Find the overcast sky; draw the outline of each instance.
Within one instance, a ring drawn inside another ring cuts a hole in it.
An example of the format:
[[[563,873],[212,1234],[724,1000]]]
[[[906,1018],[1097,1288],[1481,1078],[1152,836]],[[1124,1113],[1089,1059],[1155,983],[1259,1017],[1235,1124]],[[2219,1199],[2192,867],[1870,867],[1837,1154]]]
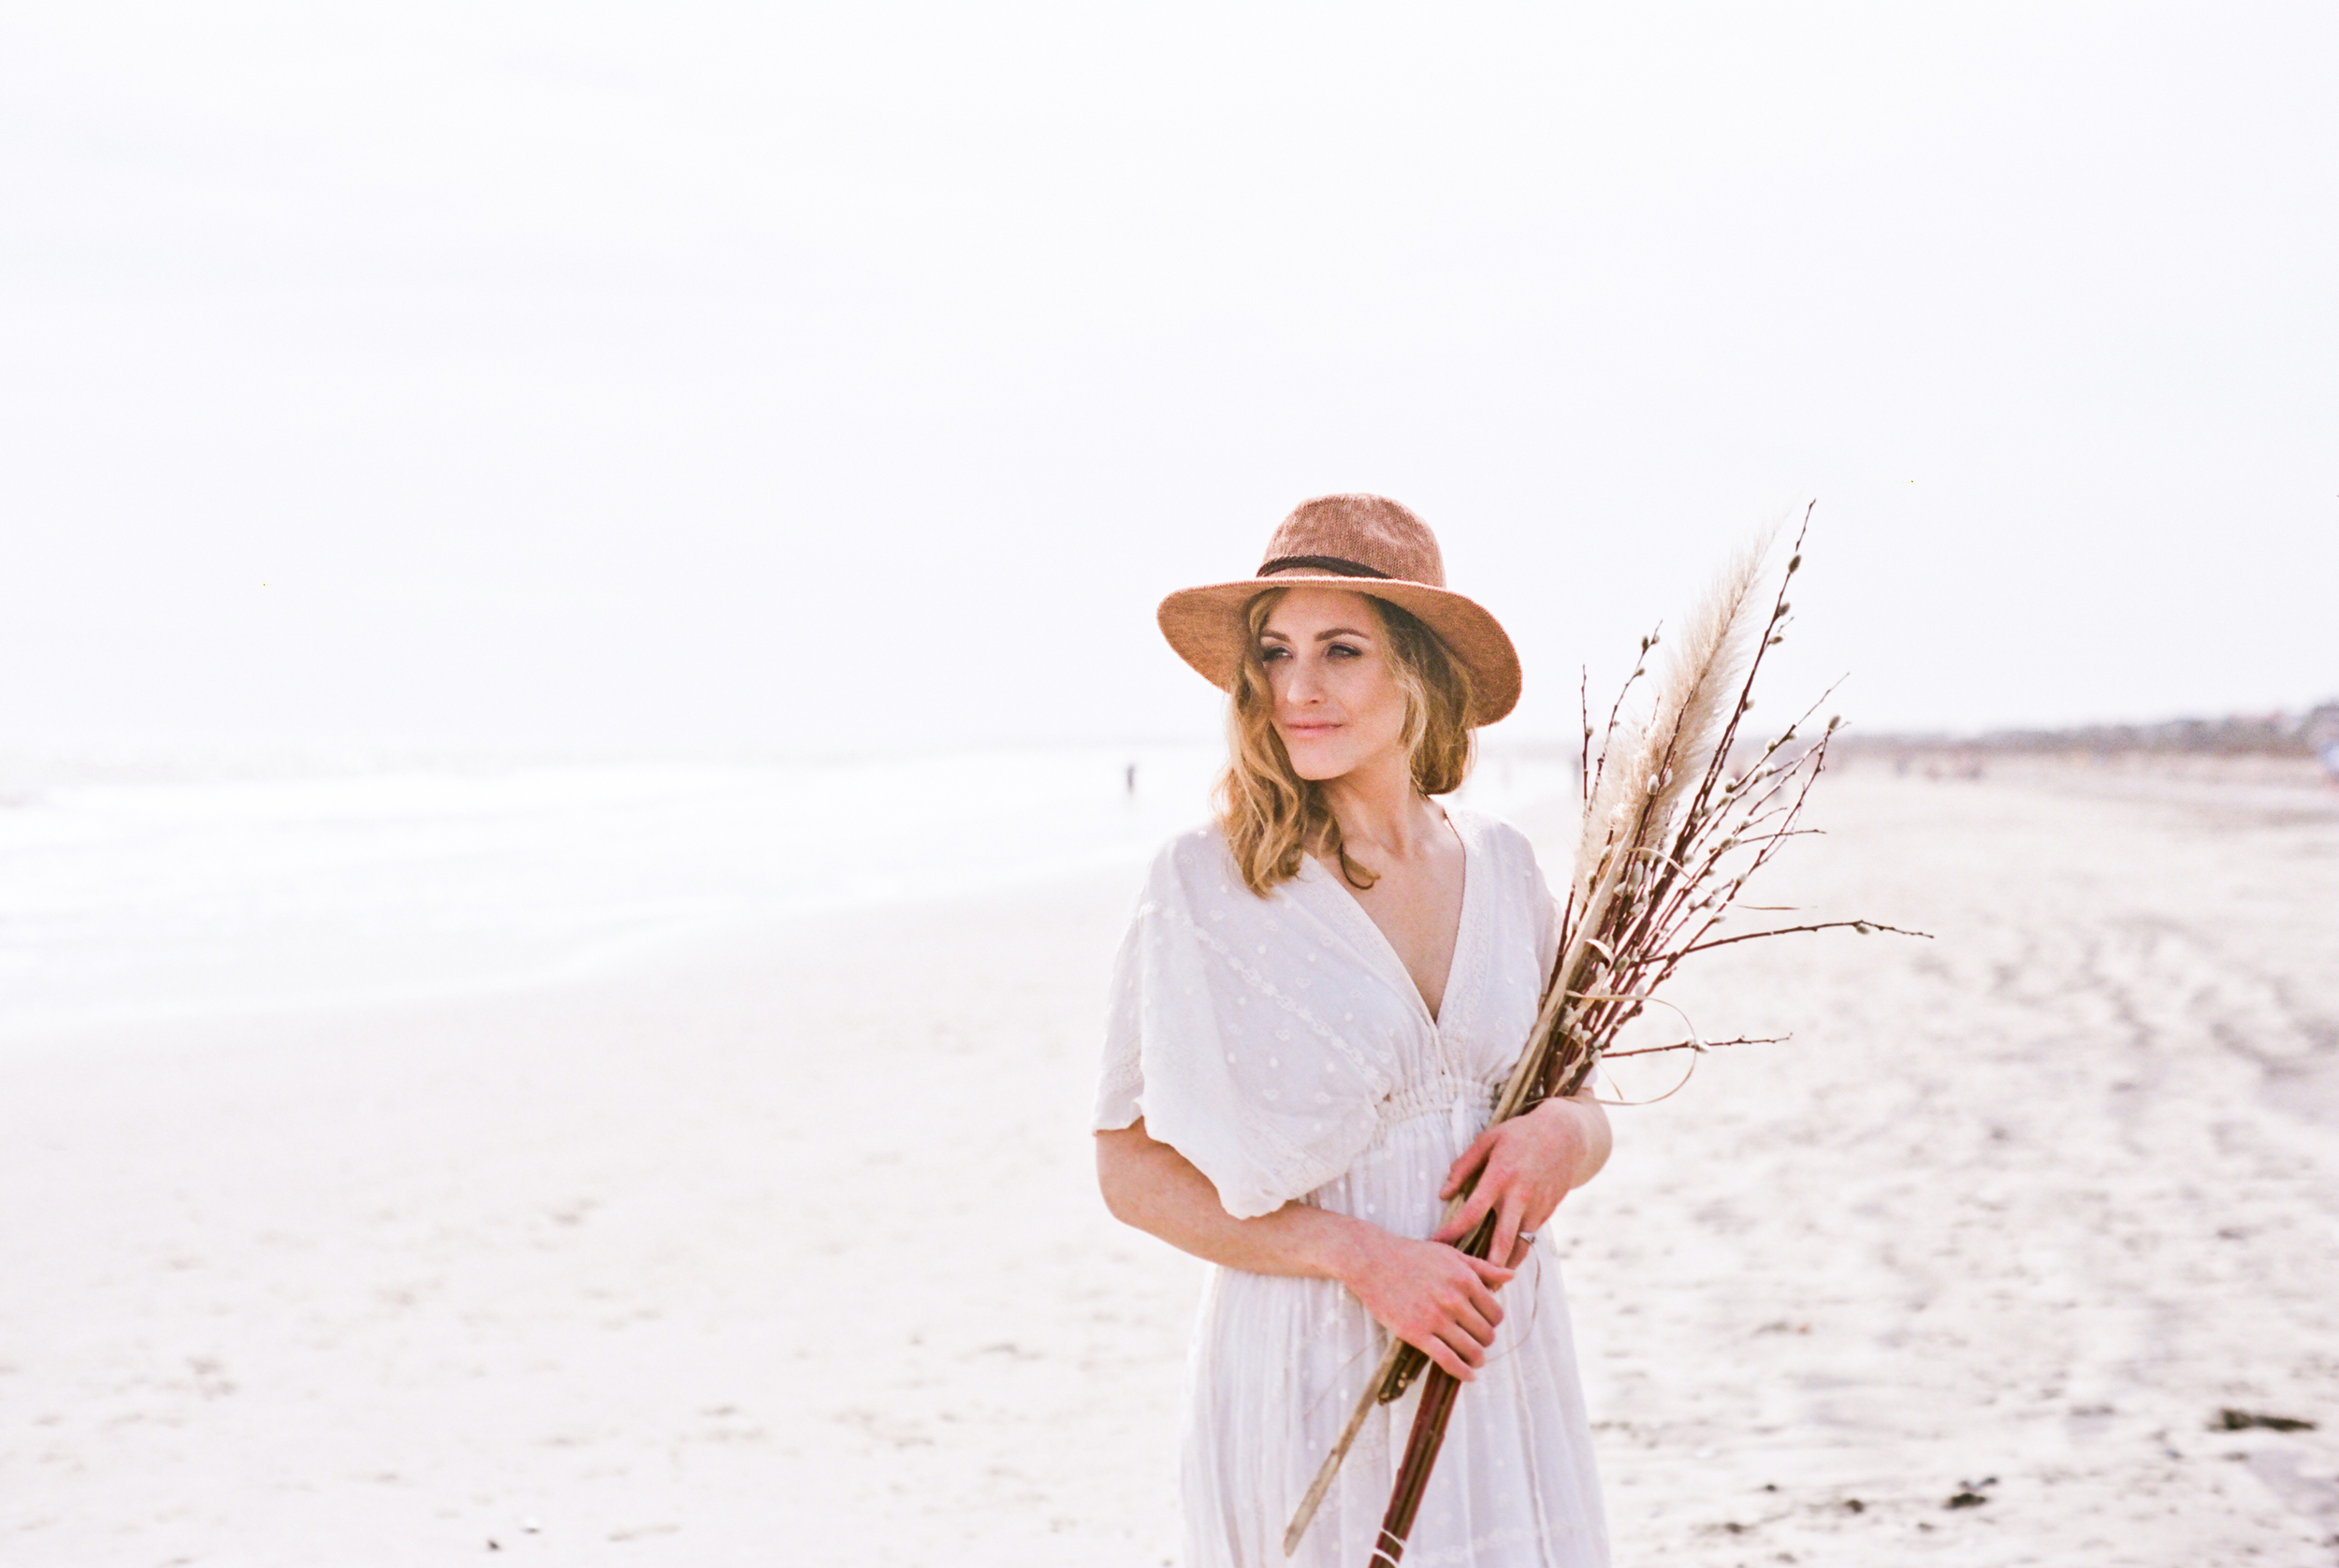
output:
[[[1747,528],[1819,500],[1779,702],[1849,671],[1840,707],[1863,727],[1972,726],[2291,707],[2339,695],[2339,17],[2333,6],[1161,7],[14,4],[0,16],[0,744],[370,741],[829,752],[1011,740],[1212,733],[1216,700],[1158,641],[1151,606],[1170,588],[1249,573],[1269,528],[1303,496],[1371,488],[1407,501],[1441,531],[1453,581],[1506,621],[1528,665],[1518,739],[1566,733],[1580,664],[1613,681],[1646,623],[1675,612]]]

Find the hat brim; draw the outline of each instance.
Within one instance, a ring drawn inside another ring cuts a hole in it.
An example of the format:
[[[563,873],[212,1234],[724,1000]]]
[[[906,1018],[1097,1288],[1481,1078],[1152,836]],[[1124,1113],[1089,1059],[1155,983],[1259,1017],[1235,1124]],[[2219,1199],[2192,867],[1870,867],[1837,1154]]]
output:
[[[1494,723],[1512,711],[1520,694],[1521,672],[1514,646],[1494,617],[1470,599],[1444,588],[1403,580],[1295,573],[1181,589],[1162,600],[1156,620],[1170,646],[1189,665],[1221,690],[1232,690],[1236,671],[1245,652],[1245,608],[1260,593],[1298,587],[1322,587],[1363,594],[1400,605],[1430,627],[1471,676],[1472,703],[1468,722],[1473,729]]]

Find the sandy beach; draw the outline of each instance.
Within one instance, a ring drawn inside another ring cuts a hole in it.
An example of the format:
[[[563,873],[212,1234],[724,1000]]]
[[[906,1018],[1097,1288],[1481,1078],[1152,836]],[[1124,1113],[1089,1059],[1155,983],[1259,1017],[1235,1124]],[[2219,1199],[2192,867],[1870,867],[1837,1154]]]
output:
[[[1139,873],[1124,866],[1009,892],[773,922],[554,985],[394,1006],[125,1024],[16,1043],[0,1061],[0,1561],[36,1568],[404,1564],[510,1557],[552,1562],[1151,1568],[1175,1559],[1175,1404],[1199,1266],[1110,1221],[1093,1192],[1085,1124],[1107,969]],[[1764,900],[1926,928],[1933,942],[1835,934],[1738,948],[1685,975],[1678,997],[1707,1035],[1793,1033],[1792,1042],[1709,1054],[1678,1097],[1618,1116],[1615,1162],[1557,1216],[1620,1564],[2330,1564],[2339,1560],[2339,793],[2301,782],[2052,769],[1939,782],[1866,763],[1827,779],[1812,816],[1829,833],[1781,863]],[[1555,806],[1521,822],[1562,865],[1570,815]],[[2226,1409],[2319,1423],[2314,1430],[2221,1429]]]

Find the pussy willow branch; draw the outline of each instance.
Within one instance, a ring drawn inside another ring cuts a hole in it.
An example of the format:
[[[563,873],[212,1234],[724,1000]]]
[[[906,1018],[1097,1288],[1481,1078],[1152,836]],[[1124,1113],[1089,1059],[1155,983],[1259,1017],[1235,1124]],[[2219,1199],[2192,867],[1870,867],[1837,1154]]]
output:
[[[1602,1053],[1602,1061],[1622,1060],[1634,1057],[1682,1051],[1701,1053],[1741,1045],[1782,1043],[1792,1037],[1740,1037],[1717,1040],[1689,1039],[1660,1046],[1636,1048],[1629,1051],[1608,1051]]]
[[[1582,747],[1579,752],[1579,788],[1582,799],[1590,801],[1591,786],[1591,743],[1594,733],[1589,704],[1589,671],[1587,666],[1579,670],[1579,707],[1582,729]]]
[[[1642,1000],[1666,980],[1686,951],[1673,949],[1664,938],[1675,934],[1693,905],[1690,897],[1705,875],[1682,876],[1678,856],[1693,854],[1708,830],[1722,825],[1696,820],[1708,807],[1715,773],[1710,771],[1683,810],[1688,822],[1675,839],[1676,856],[1655,857],[1666,867],[1644,894],[1640,915],[1634,917],[1632,898],[1610,905],[1611,924],[1625,927],[1608,932],[1609,940],[1593,939],[1586,945],[1608,952],[1613,991],[1636,995],[1608,999],[1577,1009],[1576,1035],[1595,1046],[1640,1013]],[[1589,1076],[1589,1051],[1585,1062],[1553,1061],[1554,1072],[1547,1074],[1546,1093],[1570,1093]],[[1700,873],[1709,873],[1724,852],[1747,842],[1742,835],[1726,835],[1721,846],[1704,858]],[[1795,762],[1812,760],[1814,777],[1823,745]],[[1745,879],[1742,874],[1726,886],[1725,894],[1733,894]],[[1742,694],[1733,718],[1749,706]]]
[[[1701,942],[1682,950],[1681,957],[1741,942],[1788,935],[1847,928],[1854,929],[1863,935],[1879,932],[1921,937],[1930,940],[1930,934],[1906,929],[1870,921],[1835,921],[1765,930]]]

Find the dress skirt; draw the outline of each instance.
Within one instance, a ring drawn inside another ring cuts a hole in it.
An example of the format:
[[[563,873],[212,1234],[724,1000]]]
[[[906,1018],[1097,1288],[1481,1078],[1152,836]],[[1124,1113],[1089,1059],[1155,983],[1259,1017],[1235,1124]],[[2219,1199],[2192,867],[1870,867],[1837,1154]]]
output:
[[[1188,1367],[1183,1448],[1185,1568],[1367,1568],[1427,1375],[1401,1400],[1371,1415],[1295,1557],[1283,1556],[1283,1537],[1291,1516],[1385,1353],[1389,1338],[1351,1293],[1336,1282],[1215,1270],[1206,1291]],[[1505,1314],[1479,1375],[1462,1387],[1402,1560],[1407,1568],[1606,1568],[1605,1530],[1560,1270],[1546,1239],[1499,1294]],[[1415,1085],[1392,1097],[1370,1149],[1344,1174],[1308,1195],[1309,1204],[1369,1220],[1401,1235],[1427,1238],[1444,1212],[1437,1193],[1447,1169],[1489,1120],[1490,1085],[1450,1077]]]

